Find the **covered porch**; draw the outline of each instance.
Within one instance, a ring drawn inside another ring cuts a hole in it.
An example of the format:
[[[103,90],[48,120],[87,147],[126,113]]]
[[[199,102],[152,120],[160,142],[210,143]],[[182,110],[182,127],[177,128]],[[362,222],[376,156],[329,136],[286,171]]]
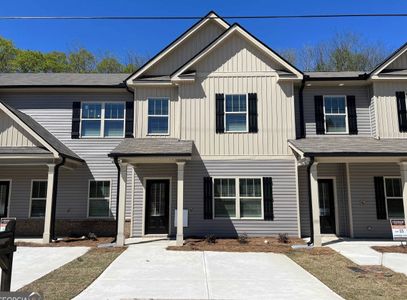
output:
[[[109,155],[114,161],[118,169],[119,180],[117,195],[117,231],[116,244],[122,246],[125,242],[124,229],[126,205],[131,205],[132,213],[132,231],[135,227],[140,228],[139,236],[171,236],[175,226],[176,243],[181,246],[184,241],[185,214],[184,209],[184,172],[185,164],[192,158],[193,141],[185,141],[169,138],[127,138],[114,149]],[[134,170],[131,174],[134,182],[137,178],[139,185],[138,192],[134,190],[129,192],[127,185],[130,167]],[[129,200],[128,194],[132,195]]]
[[[288,141],[297,158],[298,166],[298,177],[300,200],[301,230],[302,236],[311,236],[311,242],[316,246],[321,246],[321,236],[327,235],[333,235],[353,238],[392,239],[390,220],[404,218],[407,214],[407,152],[403,152],[407,145],[407,140],[378,140],[368,137],[313,137],[304,139]]]

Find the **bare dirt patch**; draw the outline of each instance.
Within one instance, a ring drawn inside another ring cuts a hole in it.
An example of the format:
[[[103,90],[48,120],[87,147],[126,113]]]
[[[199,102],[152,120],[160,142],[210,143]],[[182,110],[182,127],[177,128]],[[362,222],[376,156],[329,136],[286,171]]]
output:
[[[379,252],[384,253],[403,253],[407,254],[407,246],[403,246],[399,245],[401,246],[372,246],[371,248]]]
[[[100,244],[105,244],[110,243],[115,239],[112,237],[99,237],[94,240],[90,239],[76,238],[69,238],[69,237],[58,241],[46,244],[27,242],[16,242],[17,247],[18,246],[25,247],[92,247],[90,248],[96,247]]]
[[[209,251],[232,252],[263,252],[286,253],[292,251],[291,246],[295,244],[304,244],[303,240],[296,238],[290,238],[287,243],[283,243],[274,237],[251,237],[242,242],[237,239],[228,238],[216,239],[215,241],[209,242],[205,239],[187,239],[183,246],[169,246],[167,250],[188,251]]]

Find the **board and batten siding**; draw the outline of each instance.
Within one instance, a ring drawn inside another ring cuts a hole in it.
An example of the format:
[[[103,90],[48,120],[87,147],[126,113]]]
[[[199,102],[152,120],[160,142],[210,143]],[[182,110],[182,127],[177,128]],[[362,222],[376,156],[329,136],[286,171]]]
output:
[[[111,180],[111,211],[115,215],[117,170],[112,160],[107,155],[123,140],[119,138],[93,138],[71,139],[72,105],[73,101],[132,101],[133,95],[126,91],[120,92],[102,92],[98,91],[88,92],[71,92],[67,91],[61,92],[30,92],[0,93],[2,100],[30,116],[39,123],[79,156],[87,162],[73,170],[62,170],[58,195],[57,217],[64,218],[87,218],[89,180]],[[128,218],[131,214],[131,201],[127,200],[126,214]],[[131,176],[128,176],[128,190],[131,186]],[[132,193],[127,190],[128,195]]]
[[[370,114],[371,110],[370,106],[371,102],[367,86],[344,86],[342,87],[314,86],[304,88],[303,98],[304,104],[304,117],[306,136],[315,136],[316,134],[314,97],[317,95],[354,95],[356,102],[357,123],[358,129],[358,135],[348,135],[355,137],[359,135],[368,136],[372,136],[371,123],[371,116]]]
[[[37,141],[20,126],[5,113],[2,111],[0,111],[0,147],[33,147],[40,146],[40,143]]]
[[[208,22],[200,28],[193,33],[185,40],[170,52],[167,55],[164,59],[154,65],[146,71],[145,75],[168,75],[172,74],[175,70],[188,61],[196,54],[200,51],[206,46],[222,34],[226,29],[217,22],[213,20]]]
[[[407,54],[405,53],[403,54],[385,68],[385,70],[396,70],[407,69]]]
[[[397,106],[397,101],[395,93],[398,91],[407,91],[407,84],[405,81],[389,80],[381,81],[375,81],[373,84],[373,88],[376,106],[376,111],[377,119],[376,124],[377,132],[380,138],[407,138],[407,133],[403,133],[399,131],[398,115]]]
[[[233,160],[208,160],[204,161],[198,159],[187,162],[185,166],[184,197],[184,209],[188,209],[188,227],[184,228],[185,236],[204,236],[208,234],[214,234],[218,236],[232,236],[245,233],[252,235],[262,236],[275,235],[279,233],[287,233],[291,236],[298,236],[298,228],[295,167],[295,159],[265,160]],[[245,177],[273,177],[274,221],[259,220],[217,219],[205,220],[203,212],[203,180],[204,176]],[[135,177],[133,226],[132,231],[133,236],[139,236],[143,235],[144,209],[144,178],[164,178],[171,177],[172,181],[171,189],[170,222],[170,233],[175,235],[174,220],[174,213],[176,206],[177,180],[177,168],[175,164],[160,164],[154,165],[138,164],[135,169]]]

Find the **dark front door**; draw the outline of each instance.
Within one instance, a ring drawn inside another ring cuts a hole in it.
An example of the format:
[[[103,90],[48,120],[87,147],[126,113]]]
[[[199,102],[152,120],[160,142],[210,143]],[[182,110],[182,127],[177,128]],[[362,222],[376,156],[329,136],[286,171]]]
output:
[[[147,180],[146,185],[146,202],[145,225],[145,234],[168,234],[169,232],[168,228],[169,224],[169,180]]]
[[[319,197],[320,219],[321,233],[326,234],[332,234],[336,233],[335,216],[334,193],[334,188],[333,179],[319,179],[318,181]]]
[[[8,181],[0,181],[0,217],[7,217],[8,202],[9,196],[10,182]]]

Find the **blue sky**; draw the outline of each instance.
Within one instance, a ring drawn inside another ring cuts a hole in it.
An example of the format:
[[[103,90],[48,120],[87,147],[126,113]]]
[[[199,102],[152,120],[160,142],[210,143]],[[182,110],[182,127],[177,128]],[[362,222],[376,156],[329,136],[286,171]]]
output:
[[[365,0],[361,1],[349,0],[290,0],[285,1],[257,0],[150,0],[141,1],[131,0],[73,0],[65,1],[35,0],[21,0],[17,1],[2,1],[0,15],[7,16],[15,15],[30,16],[48,16],[135,15],[193,15],[202,16],[214,9],[219,15],[256,15],[346,13],[407,13],[407,0]],[[46,51],[56,50],[65,51],[81,45],[98,54],[110,52],[122,58],[128,51],[145,56],[152,56],[196,21],[191,20],[143,21],[59,21],[8,20],[10,21],[0,21],[0,35],[13,40],[18,48]],[[407,18],[328,19],[296,20],[238,20],[239,23],[271,47],[275,49],[298,48],[328,39],[338,32],[355,32],[361,34],[366,40],[382,42],[388,50],[394,50],[407,41]]]

